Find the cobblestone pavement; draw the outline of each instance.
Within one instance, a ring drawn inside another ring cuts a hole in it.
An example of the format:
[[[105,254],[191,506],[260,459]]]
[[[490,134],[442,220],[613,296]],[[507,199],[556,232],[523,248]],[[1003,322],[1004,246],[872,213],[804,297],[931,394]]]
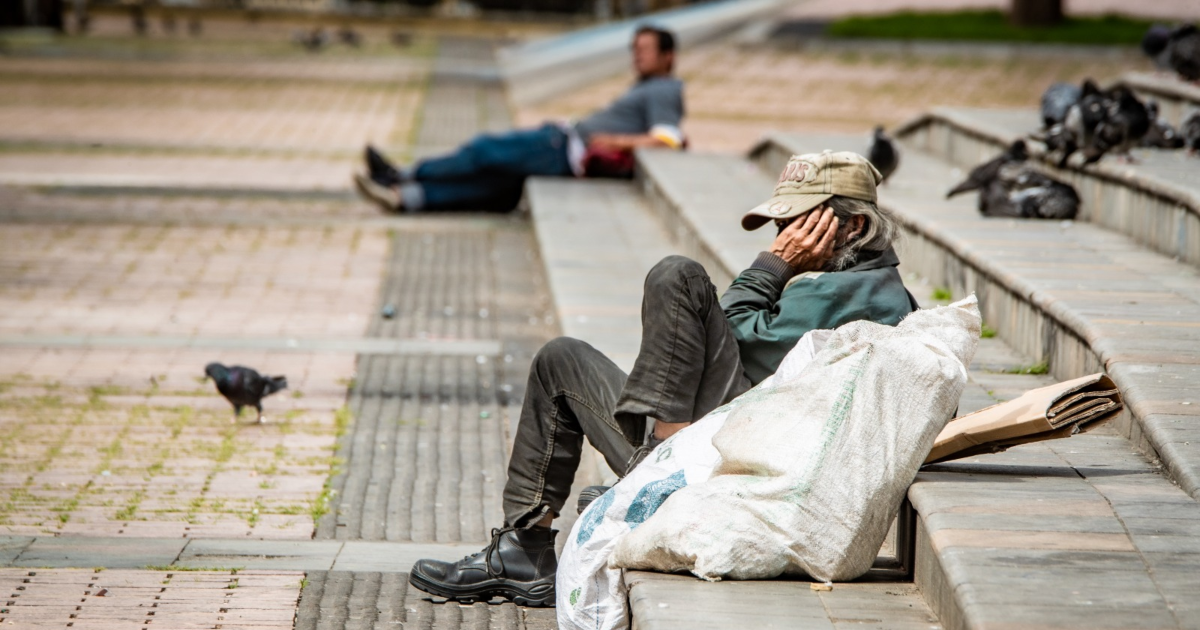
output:
[[[770,131],[858,132],[870,127],[870,122],[892,126],[937,106],[1036,107],[1043,89],[1056,80],[1077,82],[1088,76],[1105,81],[1130,70],[1146,68],[1137,58],[1123,59],[1037,58],[994,60],[978,58],[859,55],[740,47],[732,44],[712,44],[681,50],[679,74],[685,81],[687,114],[684,125],[695,151],[745,151]],[[555,118],[578,118],[627,89],[631,79],[623,75],[519,112],[518,119],[524,125]]]
[[[0,626],[18,628],[241,628],[259,630],[292,629],[295,608],[304,573],[295,571],[151,571],[68,569],[0,569],[0,590],[5,598],[0,610]]]

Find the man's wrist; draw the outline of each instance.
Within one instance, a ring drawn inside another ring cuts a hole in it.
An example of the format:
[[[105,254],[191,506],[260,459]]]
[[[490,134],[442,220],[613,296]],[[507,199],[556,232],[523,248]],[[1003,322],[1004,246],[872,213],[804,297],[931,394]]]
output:
[[[758,269],[766,271],[786,282],[794,276],[796,272],[785,260],[776,254],[768,251],[765,251],[760,253],[750,267],[750,269]]]

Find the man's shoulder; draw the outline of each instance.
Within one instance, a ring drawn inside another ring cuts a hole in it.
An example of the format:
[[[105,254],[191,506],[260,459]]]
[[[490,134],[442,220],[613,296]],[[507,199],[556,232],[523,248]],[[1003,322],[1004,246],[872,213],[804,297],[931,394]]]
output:
[[[665,76],[663,77],[655,77],[643,80],[636,85],[634,89],[639,89],[644,92],[661,93],[682,94],[683,86],[683,81],[673,76]]]

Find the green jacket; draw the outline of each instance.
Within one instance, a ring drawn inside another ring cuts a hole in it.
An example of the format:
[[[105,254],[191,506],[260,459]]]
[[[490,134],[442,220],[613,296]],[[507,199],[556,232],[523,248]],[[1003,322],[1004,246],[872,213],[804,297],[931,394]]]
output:
[[[776,256],[764,251],[750,268],[740,274],[719,300],[738,343],[744,372],[755,385],[775,372],[784,357],[806,332],[818,329],[832,329],[852,321],[867,320],[894,326],[905,316],[918,308],[916,301],[905,288],[897,268],[899,260],[893,249],[889,249],[840,272],[811,272],[792,277],[789,266]]]

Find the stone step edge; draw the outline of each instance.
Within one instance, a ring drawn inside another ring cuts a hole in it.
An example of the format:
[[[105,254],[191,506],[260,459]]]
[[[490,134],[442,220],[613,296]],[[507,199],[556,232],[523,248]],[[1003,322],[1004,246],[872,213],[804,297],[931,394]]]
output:
[[[1093,177],[1144,191],[1179,205],[1193,214],[1200,215],[1200,195],[1187,190],[1182,190],[1170,184],[1123,169],[1104,161],[1085,167],[1069,165],[1063,170],[1046,163],[1047,171],[1063,175],[1069,173]],[[930,111],[919,115],[892,129],[892,136],[904,142],[915,133],[934,122],[944,124],[963,134],[995,146],[998,152],[1022,136],[1001,133],[977,123],[954,108],[946,107],[935,107]],[[1041,158],[1045,157],[1044,147],[1035,142],[1029,145],[1030,155]]]
[[[576,474],[576,479],[573,488],[580,488],[592,485],[607,485],[615,478],[604,457],[589,441],[585,439],[581,459],[580,467]],[[537,219],[537,212],[534,207],[533,196],[529,192],[529,183],[527,183],[522,202],[523,209],[527,210],[530,217],[537,246],[536,253],[548,278],[555,272],[543,254],[546,241],[553,238],[553,234],[547,234],[545,228]],[[547,290],[550,294],[554,305],[557,322],[561,330],[563,323],[569,321],[563,311],[563,305],[559,295],[554,294],[554,283],[548,283]],[[573,493],[564,509],[574,510],[576,495]],[[560,331],[565,335],[567,331]]]
[[[1083,202],[1083,219],[1129,236],[1158,253],[1178,258],[1194,265],[1200,265],[1200,193],[1104,161],[1084,168],[1070,166],[1060,169],[1044,159],[1044,152],[1039,143],[1032,143],[1030,152],[1043,158],[1034,162],[1048,174],[1075,186]],[[895,136],[904,147],[934,156],[965,170],[991,157],[1019,137],[1009,132],[995,129],[980,123],[967,113],[948,108],[937,108],[895,129]]]
[[[1188,83],[1178,78],[1143,72],[1129,72],[1117,79],[1116,84],[1126,86],[1145,97],[1152,98],[1159,102],[1161,115],[1175,125],[1179,125],[1182,121],[1183,117],[1193,110],[1200,110],[1200,86]]]
[[[905,213],[902,207],[891,206],[907,234],[905,263],[938,285],[949,286],[959,295],[972,291],[992,298],[983,304],[985,320],[997,329],[999,335],[1026,355],[1046,360],[1054,377],[1065,380],[1101,371],[1108,372],[1124,396],[1127,411],[1117,422],[1117,429],[1151,460],[1162,464],[1170,478],[1194,498],[1200,499],[1200,467],[1179,454],[1166,433],[1164,414],[1156,413],[1149,408],[1121,364],[1109,365],[1112,352],[1110,345],[1086,318],[1057,300],[1053,294],[1036,288],[1018,276],[1007,272],[986,255],[955,239],[953,234],[930,221]],[[751,151],[751,158],[768,168],[791,156],[790,150],[773,136]],[[1039,333],[1035,339],[1022,339],[1017,333],[1015,321],[1035,321]],[[961,283],[948,281],[947,268],[959,266],[974,276]]]

